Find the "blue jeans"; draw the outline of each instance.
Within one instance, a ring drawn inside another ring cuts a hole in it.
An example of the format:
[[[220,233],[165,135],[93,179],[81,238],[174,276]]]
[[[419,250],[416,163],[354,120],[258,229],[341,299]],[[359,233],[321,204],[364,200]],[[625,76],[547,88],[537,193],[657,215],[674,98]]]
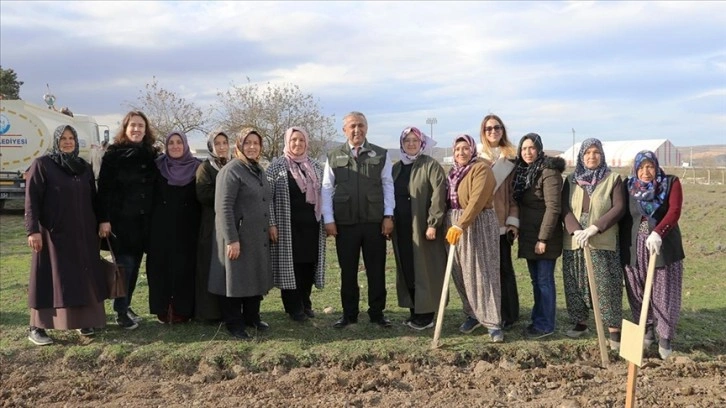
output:
[[[113,306],[114,311],[120,314],[126,314],[131,303],[132,296],[136,286],[139,272],[140,264],[143,256],[143,252],[138,254],[117,254],[116,257],[117,264],[123,268],[126,277],[127,289],[127,296],[124,298],[120,298],[114,299]]]
[[[531,317],[533,327],[538,330],[549,333],[554,331],[555,327],[556,303],[556,294],[554,277],[555,259],[545,259],[541,260],[527,260],[527,263],[531,278],[533,288],[534,300]]]

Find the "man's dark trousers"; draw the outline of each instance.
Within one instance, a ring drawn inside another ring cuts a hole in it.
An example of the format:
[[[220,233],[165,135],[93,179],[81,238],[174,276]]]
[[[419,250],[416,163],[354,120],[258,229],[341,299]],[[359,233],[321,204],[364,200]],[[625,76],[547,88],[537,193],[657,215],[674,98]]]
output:
[[[382,317],[386,302],[385,270],[386,250],[386,240],[381,231],[381,223],[360,223],[351,225],[337,225],[336,247],[338,259],[341,269],[341,298],[344,316],[351,320],[356,321],[359,313],[359,302],[360,296],[358,282],[358,271],[361,249],[367,276],[368,290],[369,317],[373,320]]]

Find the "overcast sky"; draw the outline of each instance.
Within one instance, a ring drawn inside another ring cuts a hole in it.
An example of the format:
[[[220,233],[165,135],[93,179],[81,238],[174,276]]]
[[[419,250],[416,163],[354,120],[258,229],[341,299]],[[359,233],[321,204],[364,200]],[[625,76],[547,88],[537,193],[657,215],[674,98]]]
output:
[[[430,133],[427,117],[438,119],[432,130],[439,146],[448,146],[456,135],[467,132],[477,138],[480,121],[489,112],[501,115],[515,144],[524,133],[539,132],[547,150],[564,150],[572,144],[573,128],[578,142],[590,136],[605,140],[665,138],[680,146],[726,143],[726,1],[483,2],[211,2],[40,2],[0,1],[0,64],[17,72],[23,99],[41,104],[48,83],[60,106],[69,106],[73,112],[96,116],[99,122],[115,126],[154,75],[164,89],[171,90],[206,109],[217,100],[216,93],[247,82],[295,84],[318,99],[324,114],[335,115],[338,130],[344,114],[354,109],[366,113],[369,123],[368,140],[386,147],[396,147],[401,130],[412,125]]]

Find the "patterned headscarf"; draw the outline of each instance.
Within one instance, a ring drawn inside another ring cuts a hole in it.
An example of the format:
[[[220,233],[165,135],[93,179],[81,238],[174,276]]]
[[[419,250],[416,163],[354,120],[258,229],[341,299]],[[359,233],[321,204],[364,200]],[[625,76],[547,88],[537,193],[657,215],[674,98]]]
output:
[[[435,141],[426,135],[417,128],[415,127],[408,127],[403,130],[400,136],[400,153],[401,161],[405,164],[410,164],[416,160],[424,151],[428,147],[432,147],[436,145]],[[416,154],[412,156],[407,154],[404,149],[404,139],[410,134],[414,134],[418,138],[421,143],[419,150]]]
[[[540,171],[545,158],[541,137],[535,133],[529,133],[524,136],[520,140],[517,152],[517,158],[515,164],[515,174],[512,182],[513,190],[513,197],[517,202],[521,202],[524,192],[532,186]],[[527,139],[532,140],[538,153],[536,158],[531,164],[527,164],[523,159],[521,153],[523,144]]]
[[[87,169],[88,163],[79,156],[79,145],[77,132],[71,125],[60,125],[55,130],[52,148],[48,156],[56,163],[67,173],[71,175],[78,175],[82,173]],[[60,140],[65,130],[69,130],[72,134],[75,142],[74,150],[69,153],[65,153],[60,150]]]
[[[461,207],[459,203],[457,189],[461,181],[471,169],[471,165],[477,160],[477,150],[475,140],[470,136],[466,134],[463,134],[456,137],[452,149],[454,151],[457,144],[462,141],[467,142],[470,147],[472,155],[470,160],[463,165],[459,164],[454,160],[454,166],[450,169],[447,180],[447,201],[450,209],[460,209]]]
[[[321,187],[321,183],[310,160],[308,155],[309,137],[307,133],[303,128],[297,127],[290,127],[285,131],[284,138],[284,147],[283,152],[287,161],[288,167],[293,177],[301,191],[305,194],[306,202],[314,205],[316,218],[319,222],[322,209],[320,195]],[[295,155],[291,150],[291,139],[294,132],[298,132],[303,135],[306,147],[305,151],[300,155]]]
[[[228,147],[227,155],[221,156],[215,147],[215,139],[220,135],[226,138],[229,145],[229,137],[224,131],[219,130],[209,133],[207,143],[208,153],[209,151],[210,165],[218,171],[231,159],[232,145]]]
[[[655,212],[665,201],[668,195],[669,189],[669,181],[665,172],[660,166],[657,158],[654,152],[645,150],[638,153],[635,158],[633,168],[633,174],[628,181],[628,189],[631,196],[640,203],[640,211],[643,216],[652,217]],[[639,179],[637,175],[638,169],[644,161],[651,161],[656,169],[656,173],[652,182],[645,182]]]
[[[165,139],[165,149],[166,153],[155,159],[156,164],[161,174],[167,181],[170,186],[185,186],[195,179],[196,171],[200,163],[191,153],[187,137],[183,132],[170,132]],[[184,148],[181,158],[173,158],[168,155],[168,149],[170,140],[173,135],[177,135],[181,138]]]
[[[574,178],[579,186],[580,186],[591,196],[598,183],[604,179],[611,171],[607,165],[603,148],[601,143],[598,139],[590,138],[583,141],[579,152],[578,159],[574,173]],[[593,146],[599,150],[601,157],[600,162],[597,168],[593,169],[588,169],[584,164],[584,156],[586,151]]]

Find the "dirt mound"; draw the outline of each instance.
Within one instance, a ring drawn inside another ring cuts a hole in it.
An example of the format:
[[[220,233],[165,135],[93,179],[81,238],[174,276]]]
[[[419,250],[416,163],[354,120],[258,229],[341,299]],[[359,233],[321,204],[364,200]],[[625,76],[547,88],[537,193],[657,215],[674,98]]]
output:
[[[361,363],[351,369],[336,367],[276,367],[256,373],[238,364],[224,367],[202,360],[194,370],[169,370],[158,364],[130,365],[107,362],[90,366],[63,360],[50,364],[39,359],[28,361],[4,358],[2,364],[0,407],[81,407],[101,405],[111,407],[235,407],[239,406],[262,407],[590,407],[619,407],[624,405],[627,365],[620,360],[604,370],[591,360],[576,363],[554,364],[534,364],[528,359],[518,359],[514,356],[500,356],[497,361],[473,360],[465,364],[442,364],[435,366],[409,362]],[[726,358],[722,357],[715,361],[697,362],[686,356],[678,356],[666,362],[650,359],[639,372],[637,394],[639,407],[726,407]]]

